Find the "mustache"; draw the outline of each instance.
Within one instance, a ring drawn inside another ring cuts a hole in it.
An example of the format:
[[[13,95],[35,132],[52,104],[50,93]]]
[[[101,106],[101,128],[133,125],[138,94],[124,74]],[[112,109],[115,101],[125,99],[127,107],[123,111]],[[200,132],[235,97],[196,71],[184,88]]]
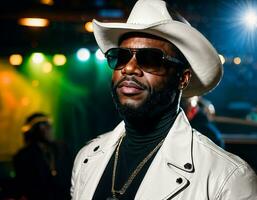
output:
[[[112,87],[115,91],[117,88],[117,86],[118,88],[120,84],[125,81],[129,81],[133,82],[138,85],[143,89],[148,89],[148,87],[144,84],[139,81],[133,76],[127,77],[129,76],[125,76],[125,77],[115,83],[112,83]]]

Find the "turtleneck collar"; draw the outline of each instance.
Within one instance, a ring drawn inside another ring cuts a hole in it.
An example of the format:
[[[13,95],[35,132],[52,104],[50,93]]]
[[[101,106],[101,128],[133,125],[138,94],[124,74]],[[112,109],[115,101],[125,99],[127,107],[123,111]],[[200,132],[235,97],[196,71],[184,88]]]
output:
[[[159,115],[152,118],[147,118],[147,117],[138,121],[125,121],[126,137],[125,135],[124,141],[125,145],[130,148],[139,148],[139,147],[143,148],[149,145],[154,145],[158,143],[164,138],[165,138],[173,124],[179,111],[177,106],[173,106],[175,107],[171,107],[160,114]]]

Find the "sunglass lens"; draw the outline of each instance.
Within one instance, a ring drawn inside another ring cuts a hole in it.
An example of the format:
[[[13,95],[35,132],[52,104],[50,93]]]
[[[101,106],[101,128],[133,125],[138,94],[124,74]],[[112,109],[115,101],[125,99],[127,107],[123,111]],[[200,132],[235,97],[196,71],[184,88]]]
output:
[[[137,57],[137,61],[140,67],[145,71],[150,73],[157,72],[159,71],[161,66],[162,66],[162,61],[163,53],[157,49],[152,49],[148,48],[150,49],[141,49],[138,52],[136,56]]]
[[[106,54],[106,56],[109,66],[113,69],[120,69],[129,61],[132,56],[132,55],[129,50],[125,49],[117,48],[112,48],[114,49],[110,49]]]

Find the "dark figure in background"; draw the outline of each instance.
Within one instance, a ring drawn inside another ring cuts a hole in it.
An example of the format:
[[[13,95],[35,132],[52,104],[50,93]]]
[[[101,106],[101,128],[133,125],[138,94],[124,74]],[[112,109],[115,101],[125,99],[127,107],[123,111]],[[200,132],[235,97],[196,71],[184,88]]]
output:
[[[14,157],[13,162],[16,175],[17,198],[24,200],[63,200],[70,199],[69,191],[70,183],[71,158],[67,146],[62,143],[56,142],[51,139],[52,135],[52,126],[48,117],[42,113],[36,113],[28,117],[22,129],[24,135],[25,145]]]
[[[192,97],[190,98],[182,98],[181,102],[181,106],[183,109],[192,127],[208,137],[209,138],[216,144],[221,147],[224,148],[224,142],[222,138],[221,133],[215,125],[209,118],[210,113],[206,113],[209,112],[205,110],[205,105],[201,102],[204,101],[201,97]]]

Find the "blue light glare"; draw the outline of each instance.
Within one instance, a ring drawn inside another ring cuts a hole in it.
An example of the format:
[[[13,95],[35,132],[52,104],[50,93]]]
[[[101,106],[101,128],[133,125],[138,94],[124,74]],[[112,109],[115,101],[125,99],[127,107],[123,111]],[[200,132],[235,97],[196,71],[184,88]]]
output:
[[[238,13],[234,22],[233,23],[235,24],[233,24],[236,29],[235,32],[238,33],[238,41],[239,41],[244,45],[246,45],[252,47],[256,46],[256,41],[257,37],[256,33],[257,23],[257,18],[256,13],[257,5],[256,5],[252,2],[248,1],[244,1],[237,5],[235,14],[236,13]]]
[[[252,54],[257,48],[257,1],[235,1],[225,2],[223,1],[219,6],[219,16],[216,21],[214,33],[216,31],[215,35],[222,44],[223,52],[225,50],[231,53],[236,54]]]
[[[252,31],[257,28],[257,16],[255,10],[248,10],[243,18],[244,21],[247,27],[248,28]]]

